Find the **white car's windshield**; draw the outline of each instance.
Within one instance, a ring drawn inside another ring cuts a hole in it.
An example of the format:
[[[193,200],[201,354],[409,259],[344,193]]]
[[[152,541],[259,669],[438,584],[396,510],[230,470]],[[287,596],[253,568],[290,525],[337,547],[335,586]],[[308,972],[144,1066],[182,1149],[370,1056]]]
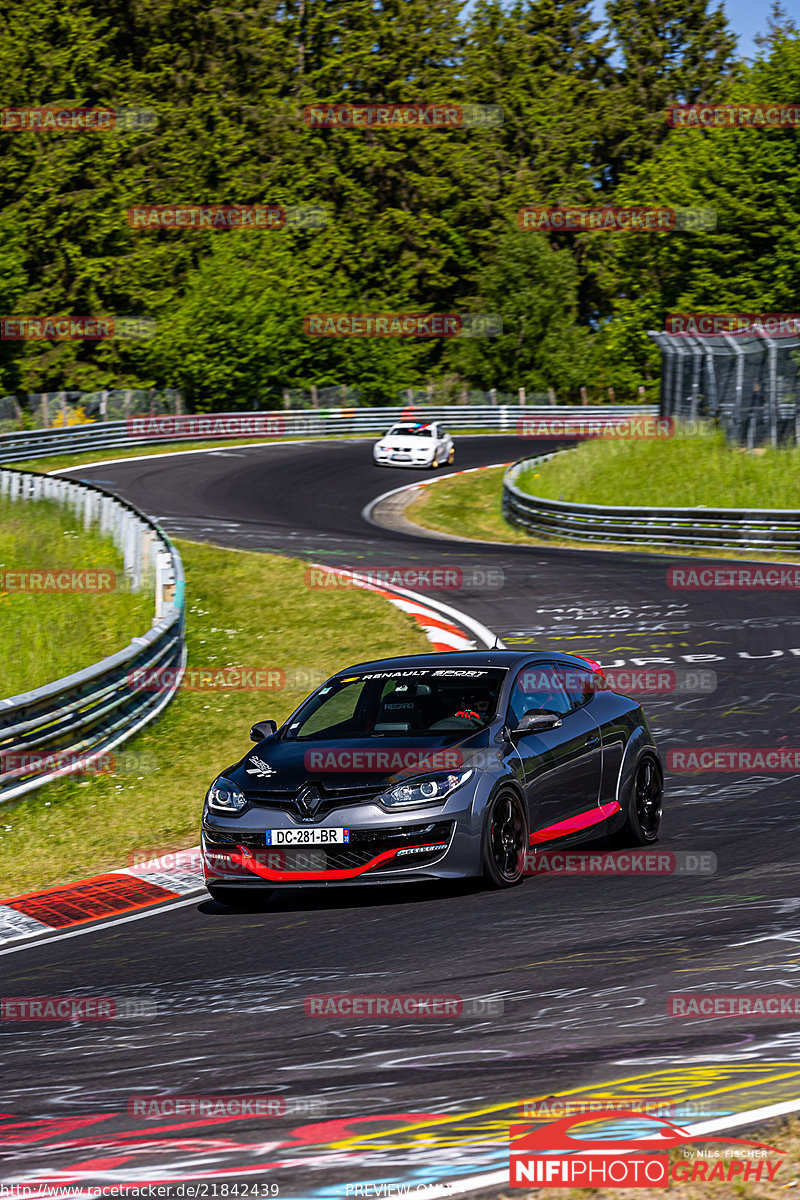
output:
[[[387,437],[407,436],[422,437],[434,437],[433,430],[431,427],[424,427],[408,425],[396,425],[389,430]]]

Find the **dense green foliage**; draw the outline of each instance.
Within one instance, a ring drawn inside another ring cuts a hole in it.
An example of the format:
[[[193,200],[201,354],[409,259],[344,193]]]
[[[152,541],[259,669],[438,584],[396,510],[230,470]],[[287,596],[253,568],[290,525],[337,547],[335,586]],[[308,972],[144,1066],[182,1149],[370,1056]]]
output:
[[[561,399],[575,398],[583,384],[597,400],[613,385],[619,399],[633,399],[640,383],[653,384],[655,353],[643,332],[677,304],[795,309],[800,237],[791,218],[800,162],[795,130],[669,133],[663,113],[666,104],[731,99],[795,103],[800,92],[800,39],[789,23],[774,22],[752,69],[736,61],[734,41],[714,0],[610,0],[607,29],[592,19],[590,0],[479,0],[466,12],[448,0],[256,0],[244,9],[211,8],[189,0],[75,0],[66,7],[45,0],[34,11],[11,4],[0,18],[0,66],[6,106],[137,106],[157,113],[155,129],[57,133],[0,130],[0,304],[4,315],[113,314],[154,317],[158,330],[151,340],[104,342],[0,342],[0,392],[160,385],[181,387],[193,407],[227,409],[275,402],[283,388],[355,383],[371,403],[394,398],[400,386],[555,389]],[[718,229],[709,234],[520,233],[515,218],[522,203],[698,203],[718,210]],[[386,311],[500,312],[505,332],[496,340],[313,339],[302,331],[305,312]],[[303,123],[305,105],[355,102],[500,104],[505,120],[497,128],[316,130]],[[130,229],[125,211],[136,204],[321,204],[328,217],[323,228],[278,230]]]

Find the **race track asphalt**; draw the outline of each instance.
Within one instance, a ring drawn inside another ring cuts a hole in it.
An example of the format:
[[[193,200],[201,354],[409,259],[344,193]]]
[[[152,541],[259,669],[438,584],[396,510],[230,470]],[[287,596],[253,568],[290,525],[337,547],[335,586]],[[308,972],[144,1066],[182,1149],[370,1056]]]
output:
[[[798,775],[759,772],[670,774],[660,850],[716,854],[716,874],[655,877],[534,877],[510,892],[490,893],[468,883],[440,888],[336,890],[275,896],[245,912],[226,911],[206,897],[123,923],[102,923],[81,933],[0,952],[3,996],[98,995],[155,999],[154,1018],[106,1023],[3,1024],[2,1082],[6,1137],[2,1182],[62,1181],[89,1185],[171,1181],[170,1197],[181,1180],[238,1181],[284,1197],[353,1196],[355,1184],[451,1182],[507,1163],[507,1126],[521,1098],[559,1093],[695,1097],[711,1115],[750,1109],[798,1094],[800,1033],[795,1022],[756,1018],[679,1019],[666,1015],[669,994],[693,991],[788,992],[798,970]],[[169,534],[245,549],[285,553],[354,568],[388,564],[503,568],[503,588],[472,587],[437,595],[490,627],[511,647],[574,650],[609,664],[714,671],[717,687],[709,693],[656,696],[644,702],[661,749],[800,746],[800,613],[793,593],[670,591],[665,573],[678,557],[519,546],[466,545],[390,532],[364,522],[361,509],[378,494],[421,478],[412,471],[373,468],[367,442],[340,442],[240,448],[75,468],[69,476],[112,488],[157,518]],[[441,1019],[315,1018],[305,1016],[304,997],[329,992],[434,994],[503,999],[503,1014]],[[282,1096],[288,1109],[282,1117],[144,1117],[127,1111],[131,1099],[169,1094],[207,1096],[222,1093]],[[510,461],[531,451],[514,437],[459,438],[456,469]],[[325,1104],[325,1116],[308,1112],[308,1101]]]

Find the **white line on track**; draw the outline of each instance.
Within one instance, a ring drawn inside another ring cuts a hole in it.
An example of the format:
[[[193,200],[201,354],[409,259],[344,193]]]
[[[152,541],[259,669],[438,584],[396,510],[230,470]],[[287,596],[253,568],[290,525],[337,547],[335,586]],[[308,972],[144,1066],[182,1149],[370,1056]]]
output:
[[[79,470],[113,464],[143,461],[150,461],[194,454],[219,454],[225,443],[222,439],[220,445],[199,449],[127,456],[93,461],[50,470],[45,474],[54,475]],[[325,437],[303,438],[270,442],[255,442],[228,448],[231,450],[243,451],[257,449],[269,449],[282,446],[297,445],[331,445],[358,442],[368,443],[370,438]],[[467,434],[464,438],[486,437],[482,434]],[[485,468],[473,468],[469,470],[480,470]],[[164,443],[154,443],[157,446]]]

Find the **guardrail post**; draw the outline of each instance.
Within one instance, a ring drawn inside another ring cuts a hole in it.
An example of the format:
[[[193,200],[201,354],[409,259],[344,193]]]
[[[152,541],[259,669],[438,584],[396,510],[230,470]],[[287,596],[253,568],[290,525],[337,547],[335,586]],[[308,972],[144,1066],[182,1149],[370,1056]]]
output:
[[[777,344],[774,338],[762,333],[763,338],[767,345],[768,357],[767,400],[769,426],[769,437],[771,446],[778,447],[778,419],[777,374]]]

